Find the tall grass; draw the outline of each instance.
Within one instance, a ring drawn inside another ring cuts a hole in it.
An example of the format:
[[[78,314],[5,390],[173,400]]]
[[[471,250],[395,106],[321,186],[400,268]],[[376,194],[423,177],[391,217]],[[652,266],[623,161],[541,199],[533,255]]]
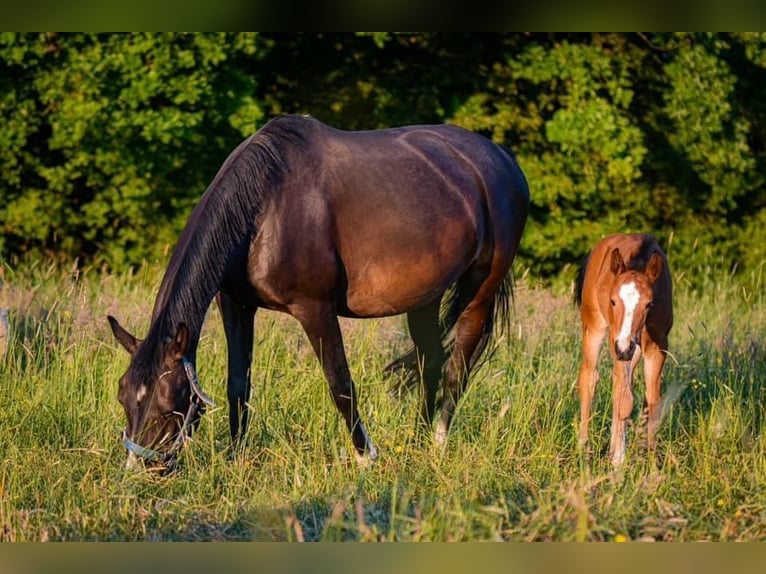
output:
[[[663,385],[667,404],[654,457],[640,452],[632,430],[626,467],[614,474],[604,452],[608,444],[611,407],[608,361],[604,353],[591,426],[594,454],[587,460],[576,451],[576,373],[579,362],[579,319],[569,294],[538,288],[523,280],[517,287],[513,329],[497,343],[493,358],[476,373],[460,406],[445,453],[413,439],[417,397],[394,398],[380,374],[384,365],[408,344],[403,318],[343,322],[349,361],[359,390],[362,416],[381,451],[376,463],[365,470],[355,463],[347,433],[332,404],[322,372],[297,322],[286,316],[259,311],[256,322],[251,425],[243,451],[229,457],[225,377],[226,349],[217,309],[211,307],[199,348],[198,369],[202,384],[220,406],[206,414],[176,473],[163,479],[123,470],[125,452],[118,439],[125,419],[116,398],[117,382],[129,358],[113,340],[104,316],[112,313],[139,336],[145,332],[162,269],[150,265],[134,275],[111,276],[32,266],[19,273],[6,268],[2,297],[8,303],[11,330],[8,351],[0,366],[0,538],[7,540],[688,540],[758,540],[766,538],[764,383],[766,376],[766,309],[763,268],[736,278],[716,266],[695,275],[704,279],[693,285],[682,270],[675,273],[676,320]],[[644,386],[639,372],[635,390],[638,408]]]

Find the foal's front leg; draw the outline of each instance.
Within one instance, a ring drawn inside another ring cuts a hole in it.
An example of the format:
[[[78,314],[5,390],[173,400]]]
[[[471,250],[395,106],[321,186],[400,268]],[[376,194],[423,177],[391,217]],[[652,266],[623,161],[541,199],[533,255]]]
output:
[[[580,402],[580,421],[578,437],[578,443],[581,450],[588,446],[589,434],[590,412],[597,382],[599,378],[598,371],[598,360],[600,351],[606,332],[606,325],[596,327],[589,327],[583,326],[582,333],[582,359],[578,377],[578,391]]]
[[[632,388],[634,370],[641,356],[641,348],[637,347],[631,361],[617,361],[612,348],[613,368],[612,374],[613,384],[613,415],[612,428],[609,452],[612,464],[615,468],[621,466],[625,459],[626,443],[626,426],[632,412],[634,404],[634,398]]]
[[[375,459],[378,451],[370,439],[358,413],[356,393],[347,362],[340,328],[334,306],[326,302],[311,301],[291,306],[290,311],[301,323],[321,364],[328,383],[333,401],[344,419],[351,435],[352,441],[357,453],[357,458],[360,463]]]

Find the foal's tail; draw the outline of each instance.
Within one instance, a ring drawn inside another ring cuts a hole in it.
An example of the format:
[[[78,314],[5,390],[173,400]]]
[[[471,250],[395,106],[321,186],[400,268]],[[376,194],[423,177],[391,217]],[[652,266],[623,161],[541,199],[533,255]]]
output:
[[[510,271],[497,290],[482,331],[477,347],[468,362],[469,371],[477,368],[492,355],[494,349],[488,354],[484,353],[494,334],[500,336],[508,330],[510,322],[510,307],[514,296],[512,275]],[[464,310],[470,300],[460,290],[458,283],[447,290],[441,309],[440,327],[442,346],[444,350],[442,368],[450,355],[454,346],[454,328],[460,315]],[[416,349],[413,347],[385,367],[384,372],[387,376],[395,377],[392,383],[392,389],[396,395],[419,386],[422,372]]]
[[[584,257],[580,266],[578,270],[575,282],[574,298],[574,302],[579,308],[582,303],[582,294],[584,283],[586,268],[589,260],[590,254],[589,254]]]

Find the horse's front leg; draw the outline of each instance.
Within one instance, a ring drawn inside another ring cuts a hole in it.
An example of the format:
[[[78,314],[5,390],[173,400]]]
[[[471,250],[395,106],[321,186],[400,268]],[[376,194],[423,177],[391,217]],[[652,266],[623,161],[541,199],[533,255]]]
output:
[[[231,296],[222,291],[218,296],[219,307],[222,315],[228,350],[228,364],[227,393],[229,405],[229,420],[232,445],[236,446],[243,438],[248,425],[248,412],[247,403],[251,390],[251,368],[253,347],[255,307],[244,305],[235,301]]]
[[[301,323],[319,360],[329,385],[330,393],[335,404],[347,425],[360,463],[365,463],[377,458],[377,450],[370,438],[358,412],[356,393],[344,350],[342,336],[334,306],[330,302],[312,300],[292,305],[290,311]]]
[[[625,459],[626,445],[626,427],[634,406],[634,398],[632,389],[634,369],[641,356],[641,348],[637,346],[631,361],[618,361],[614,355],[614,350],[612,350],[613,358],[613,369],[612,373],[613,385],[613,407],[612,428],[609,452],[612,464],[616,468],[621,466]]]

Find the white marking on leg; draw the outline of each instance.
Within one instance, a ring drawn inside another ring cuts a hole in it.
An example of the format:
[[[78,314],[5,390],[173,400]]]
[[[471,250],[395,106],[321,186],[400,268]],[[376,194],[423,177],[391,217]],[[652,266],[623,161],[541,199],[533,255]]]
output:
[[[356,453],[357,462],[362,466],[366,466],[377,458],[377,450],[374,444],[370,438],[363,423],[360,421],[358,424],[361,431],[365,439],[365,443],[366,453],[363,455]]]
[[[446,446],[448,434],[448,430],[446,425],[444,421],[440,420],[435,431],[434,440],[437,446],[443,450]]]
[[[624,462],[625,458],[625,436],[623,432],[620,440],[619,447],[615,451],[612,456],[611,461],[613,468],[617,469],[617,468],[621,467]]]
[[[626,424],[624,420],[619,420],[615,418],[612,423],[612,427],[610,443],[610,460],[613,468],[617,469],[622,465],[625,459],[626,450],[625,437],[625,428]]]
[[[613,468],[617,469],[624,463],[626,454],[626,420],[621,420],[619,421],[613,421],[612,452],[611,461]]]
[[[622,352],[627,352],[629,348],[629,341],[634,313],[640,297],[639,293],[634,282],[630,282],[621,286],[619,292],[619,296],[623,303],[624,307],[624,315],[622,325],[617,337],[617,345]]]
[[[130,470],[136,467],[137,467],[138,462],[138,458],[137,456],[134,452],[130,451],[128,453],[125,469]]]

